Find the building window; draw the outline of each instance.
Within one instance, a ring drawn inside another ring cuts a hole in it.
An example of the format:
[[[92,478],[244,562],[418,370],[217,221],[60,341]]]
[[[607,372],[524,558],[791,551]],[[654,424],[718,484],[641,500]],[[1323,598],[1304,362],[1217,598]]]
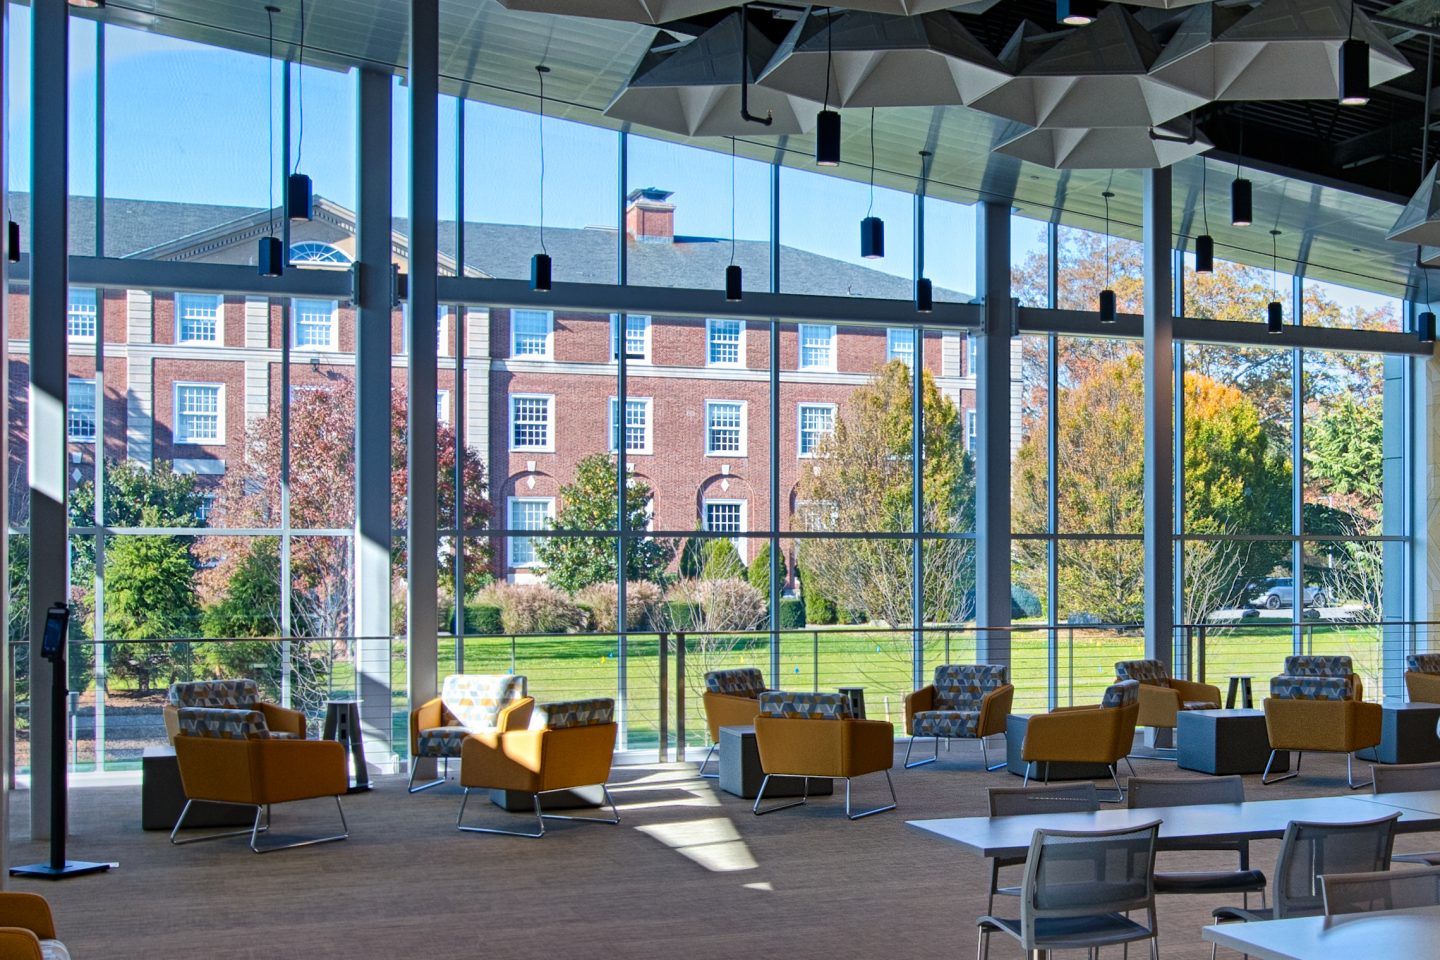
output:
[[[299,265],[348,266],[353,262],[352,258],[342,250],[330,244],[318,241],[304,241],[292,244],[290,251],[290,263]]]
[[[966,428],[965,437],[965,450],[973,455],[975,454],[978,434],[978,418],[976,409],[966,410],[965,417]]]
[[[965,352],[962,376],[974,378],[977,371],[977,358],[976,353],[978,342],[977,337],[973,334],[966,334],[965,347]]]
[[[704,505],[704,528],[707,532],[732,535],[730,539],[743,562],[746,558],[746,538],[740,535],[745,532],[745,501],[737,500],[705,500]]]
[[[451,422],[450,417],[450,390],[441,389],[437,391],[437,423],[448,425]]]
[[[798,410],[798,454],[802,457],[813,457],[822,439],[833,431],[835,422],[836,408],[834,404],[800,404]]]
[[[450,307],[442,304],[437,306],[436,343],[438,356],[447,356],[452,355],[448,351],[452,343],[451,337],[447,336]],[[407,301],[401,305],[402,314],[401,325],[401,354],[408,354],[410,341],[409,324],[409,305]]]
[[[743,401],[716,401],[706,400],[706,455],[733,455],[745,456],[746,442],[745,417],[746,405]]]
[[[207,523],[213,508],[216,498],[215,493],[205,493],[201,495],[201,500],[196,512],[196,516],[199,523],[203,524]]]
[[[67,421],[68,440],[78,442],[94,442],[96,438],[96,381],[92,379],[84,379],[70,378],[68,384]]]
[[[509,503],[509,526],[511,530],[542,530],[547,527],[552,514],[554,501],[550,498],[510,498]],[[509,538],[509,566],[514,567],[531,567],[539,565],[533,538],[513,535]]]
[[[550,359],[552,354],[553,313],[550,311],[518,310],[511,311],[511,354],[512,358]]]
[[[175,442],[192,444],[209,443],[223,443],[223,384],[177,383],[175,387]]]
[[[650,335],[651,317],[643,315],[626,314],[624,318],[624,339],[625,359],[630,362],[650,363]],[[611,315],[611,360],[619,360],[619,339],[620,322],[619,315]]]
[[[652,399],[627,397],[624,424],[625,449],[627,453],[648,454],[652,453],[651,438],[651,419]],[[616,419],[619,398],[611,397],[609,401],[609,422],[610,452],[616,452],[618,439]]]
[[[547,395],[511,395],[511,449],[519,451],[525,450],[546,452],[553,451],[553,433],[552,426],[554,397]]]
[[[707,366],[742,366],[745,324],[743,320],[727,319],[707,319]]]
[[[887,330],[887,349],[886,358],[887,362],[898,360],[913,370],[914,356],[914,333],[913,329],[893,328]]]
[[[177,293],[176,297],[175,314],[176,343],[183,344],[220,343],[223,336],[223,296],[218,294]]]
[[[836,369],[836,356],[835,346],[836,328],[832,325],[799,324],[799,368],[803,370],[832,371]]]
[[[295,299],[293,303],[292,312],[293,317],[292,346],[298,350],[337,350],[336,339],[338,302],[333,300]]]
[[[67,333],[69,338],[79,340],[94,340],[97,334],[98,321],[97,292],[94,288],[72,288],[68,290]]]

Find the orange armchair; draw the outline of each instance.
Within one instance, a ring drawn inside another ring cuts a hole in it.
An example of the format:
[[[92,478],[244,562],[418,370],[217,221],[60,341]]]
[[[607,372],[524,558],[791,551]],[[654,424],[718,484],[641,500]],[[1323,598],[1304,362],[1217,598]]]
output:
[[[58,960],[69,957],[69,952],[58,939],[48,901],[38,894],[15,892],[0,892],[0,956],[9,960]]]
[[[413,794],[446,783],[444,775],[417,786],[415,780],[421,758],[442,759],[447,772],[450,759],[460,759],[464,738],[473,733],[524,729],[529,723],[534,700],[527,695],[527,677],[513,674],[485,675],[451,674],[443,681],[441,695],[427,701],[412,711],[409,722],[410,774],[407,790]]]
[[[187,707],[258,711],[263,717],[271,739],[306,739],[306,719],[304,713],[259,700],[258,685],[251,679],[232,679],[177,683],[171,685],[168,702],[161,711],[169,740],[173,743],[179,731],[178,710]]]
[[[710,746],[699,768],[699,776],[710,779],[717,779],[720,773],[704,773],[705,769],[718,747],[721,726],[751,726],[759,710],[757,698],[765,689],[763,674],[759,669],[748,667],[713,671],[705,673],[706,688],[703,697]]]
[[[1404,675],[1407,692],[1411,701],[1430,703],[1440,703],[1440,653],[1422,653],[1407,655],[1407,669]]]
[[[1004,766],[1004,761],[994,765],[989,764],[986,737],[1004,734],[1013,699],[1014,687],[1007,682],[1007,668],[1002,665],[978,664],[969,665],[943,664],[935,668],[934,682],[905,697],[905,729],[910,738],[903,765],[908,769],[937,761],[940,739],[978,739],[982,748],[982,760],[988,772]],[[932,757],[910,762],[910,754],[917,737],[934,737],[935,752]]]
[[[760,715],[755,718],[756,743],[765,775],[751,811],[758,816],[806,803],[808,796],[764,810],[760,808],[766,788],[772,776],[819,777],[846,780],[845,814],[851,821],[896,808],[896,799],[889,771],[894,760],[894,728],[889,722],[854,719],[848,698],[845,694],[768,691],[759,696]],[[883,772],[890,792],[890,804],[852,813],[850,780],[873,772]]]
[[[1263,703],[1271,752],[1262,776],[1262,783],[1271,784],[1298,776],[1303,751],[1345,753],[1347,761],[1347,784],[1353,789],[1371,784],[1371,780],[1356,782],[1353,776],[1353,756],[1355,751],[1375,746],[1381,741],[1383,710],[1379,704],[1363,702],[1357,698],[1358,678],[1348,672],[1334,675],[1282,675],[1271,678],[1271,694]],[[1271,778],[1270,770],[1278,750],[1298,751],[1294,771]],[[1287,667],[1291,660],[1319,658],[1287,658]],[[1348,657],[1332,659],[1345,661],[1348,669]]]
[[[1174,729],[1177,725],[1178,714],[1184,710],[1219,709],[1222,702],[1218,686],[1174,678],[1163,662],[1158,660],[1118,661],[1115,665],[1117,681],[1134,680],[1140,682],[1137,726]]]
[[[1108,767],[1116,791],[1115,802],[1123,799],[1124,791],[1118,781],[1116,766],[1122,758],[1127,759],[1132,747],[1139,713],[1139,681],[1127,680],[1112,685],[1106,690],[1101,705],[1063,708],[1029,718],[1021,757],[1026,763],[1025,782],[1026,786],[1037,763],[1060,762],[1096,763]]]

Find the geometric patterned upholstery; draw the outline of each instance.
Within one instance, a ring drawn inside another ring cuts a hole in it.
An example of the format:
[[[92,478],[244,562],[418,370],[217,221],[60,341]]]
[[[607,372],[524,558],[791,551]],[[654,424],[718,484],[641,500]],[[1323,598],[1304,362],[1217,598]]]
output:
[[[493,730],[496,726],[499,712],[507,705],[525,696],[526,680],[524,676],[511,674],[493,675],[454,674],[446,677],[442,687],[442,726],[466,728],[471,731]]]
[[[846,694],[825,692],[766,691],[759,696],[760,714],[770,718],[840,720],[853,718],[850,699]]]
[[[1120,661],[1115,664],[1116,675],[1119,680],[1135,680],[1143,684],[1169,688],[1170,672],[1160,660],[1147,659],[1141,660]]]
[[[1351,657],[1343,655],[1322,656],[1318,655],[1286,656],[1283,675],[1290,677],[1343,677],[1354,673]]]
[[[226,679],[172,684],[169,693],[170,703],[176,707],[206,707],[210,708],[249,709],[258,702],[258,687],[255,681],[248,679]]]
[[[706,691],[713,693],[753,699],[759,696],[766,688],[762,672],[756,668],[747,667],[712,671],[705,673]]]
[[[463,726],[447,726],[422,730],[417,737],[416,757],[452,758],[461,756],[461,748],[465,738],[471,731]]]
[[[1354,681],[1352,676],[1321,676],[1313,675],[1283,675],[1272,677],[1270,690],[1271,698],[1289,700],[1348,700],[1354,697]]]
[[[1110,685],[1106,690],[1102,699],[1101,706],[1107,708],[1121,707],[1138,702],[1140,685],[1137,680],[1131,679]]]
[[[1440,674],[1440,653],[1420,653],[1407,655],[1406,659],[1407,667],[1410,671],[1429,674]]]
[[[181,707],[178,711],[179,730],[182,735],[207,738],[243,740],[250,739],[271,739],[263,713],[254,710],[201,707]]]
[[[981,664],[941,664],[934,669],[934,703],[937,711],[950,712],[978,712],[985,695],[1006,684],[1007,668],[1003,665]]]
[[[975,738],[980,714],[978,710],[932,710],[915,712],[913,719],[913,737],[932,737],[962,739]]]
[[[614,709],[614,700],[609,698],[590,698],[537,704],[532,715],[531,729],[561,729],[613,723]]]

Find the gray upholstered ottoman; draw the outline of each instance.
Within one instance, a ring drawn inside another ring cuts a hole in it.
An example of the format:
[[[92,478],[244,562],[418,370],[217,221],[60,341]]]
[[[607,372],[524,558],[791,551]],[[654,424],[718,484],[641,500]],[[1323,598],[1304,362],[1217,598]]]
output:
[[[1358,758],[1388,764],[1402,764],[1440,761],[1440,737],[1437,733],[1437,725],[1440,721],[1440,704],[1392,701],[1382,704],[1382,738],[1379,746],[1356,752]]]
[[[1263,772],[1270,753],[1264,711],[1259,709],[1182,710],[1177,716],[1178,767],[1214,775],[1254,774]],[[1286,771],[1289,767],[1289,751],[1279,751],[1272,772]]]

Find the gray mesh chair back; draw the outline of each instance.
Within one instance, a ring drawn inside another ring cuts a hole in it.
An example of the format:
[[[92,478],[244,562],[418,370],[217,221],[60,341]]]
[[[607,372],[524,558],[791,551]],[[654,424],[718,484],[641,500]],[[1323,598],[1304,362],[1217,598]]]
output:
[[[1182,872],[1156,872],[1155,883],[1158,894],[1241,894],[1246,904],[1250,893],[1264,895],[1266,879],[1262,871],[1250,870],[1249,841],[1223,838],[1168,842],[1166,850],[1178,851],[1235,852],[1238,857],[1238,869]],[[1201,778],[1129,778],[1128,804],[1132,808],[1148,808],[1210,804],[1240,803],[1244,801],[1244,786],[1241,776],[1220,776]]]
[[[1343,874],[1326,874],[1321,877],[1325,916],[1419,907],[1440,906],[1440,867],[1429,867],[1424,869]]]
[[[1091,948],[1155,936],[1153,873],[1156,842],[1160,821],[1131,828],[1098,832],[1035,830],[1030,847],[1022,887],[1019,938],[1024,950]],[[1110,922],[1115,914],[1142,913],[1146,920],[1134,922],[1137,929],[1125,933],[1126,928]],[[1094,918],[1097,922],[1090,931],[1075,918]],[[1046,921],[1070,920],[1051,931]]]
[[[1052,786],[992,788],[988,791],[990,817],[1046,813],[1091,812],[1099,810],[1099,800],[1095,785],[1091,780]],[[1017,863],[1024,860],[1017,858]]]
[[[1431,790],[1440,790],[1440,762],[1398,765],[1388,765],[1378,764],[1372,767],[1374,794]]]
[[[1274,875],[1273,914],[1275,919],[1324,914],[1324,898],[1319,879],[1322,874],[1388,871],[1392,850],[1395,824],[1400,815],[1398,811],[1384,818],[1356,823],[1325,823],[1293,821],[1287,826]]]
[[[1129,781],[1128,806],[1132,808],[1146,808],[1218,803],[1238,803],[1244,801],[1244,785],[1240,775],[1198,778],[1151,778],[1131,777]]]

